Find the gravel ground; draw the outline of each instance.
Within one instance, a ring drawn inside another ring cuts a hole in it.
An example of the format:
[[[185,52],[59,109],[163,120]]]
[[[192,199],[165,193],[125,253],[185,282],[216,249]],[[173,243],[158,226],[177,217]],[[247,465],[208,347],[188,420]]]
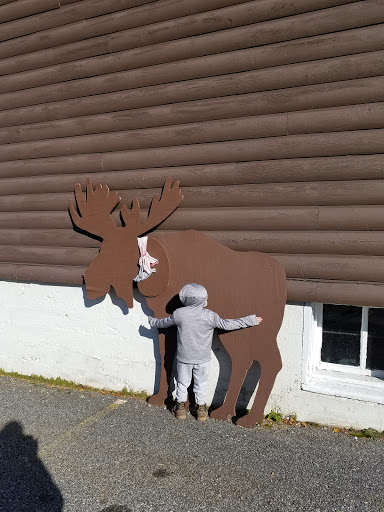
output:
[[[0,419],[0,512],[78,512],[233,511],[384,512],[383,472],[384,468],[384,442],[379,440],[359,439],[329,430],[288,426],[271,429],[264,428],[246,429],[228,423],[211,420],[201,424],[190,416],[184,421],[178,421],[165,409],[149,406],[142,400],[118,400],[114,397],[78,391],[61,390],[3,377],[0,381],[1,414]]]

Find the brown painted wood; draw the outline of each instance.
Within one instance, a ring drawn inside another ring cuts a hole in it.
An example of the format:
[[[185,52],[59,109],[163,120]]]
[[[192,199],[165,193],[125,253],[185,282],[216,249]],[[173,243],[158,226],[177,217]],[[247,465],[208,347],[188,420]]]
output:
[[[162,168],[114,171],[91,173],[64,174],[65,169],[70,172],[75,170],[67,166],[58,166],[54,169],[57,173],[39,176],[34,174],[35,168],[25,168],[26,173],[31,170],[31,176],[9,178],[1,182],[0,195],[25,194],[29,193],[43,194],[53,192],[70,192],[74,182],[84,183],[89,176],[95,183],[102,182],[107,183],[110,188],[122,190],[130,190],[140,188],[160,188],[165,176],[170,176],[175,179],[180,176],[185,186],[219,185],[230,185],[235,184],[235,168],[239,176],[238,180],[241,180],[242,169],[247,175],[246,182],[252,183],[252,173],[254,182],[259,181],[257,177],[259,173],[256,166],[259,162],[252,164],[238,164],[238,169],[235,163],[204,166],[170,167]],[[380,160],[377,159],[377,167],[373,164],[369,166],[370,162],[363,162],[367,168],[366,174],[356,174],[356,177],[382,178],[384,171],[380,173],[381,167]],[[264,179],[260,176],[262,182],[269,178],[264,174]],[[95,167],[99,168],[98,162],[94,162]],[[384,167],[384,154],[381,162]],[[44,166],[40,171],[48,170]],[[270,181],[276,181],[272,176]],[[89,163],[90,168],[94,163]],[[288,177],[287,181],[293,181]]]
[[[201,79],[197,81],[156,86],[149,89],[128,92],[128,101],[116,96],[116,108],[109,104],[115,96],[86,98],[77,101],[50,105],[48,111],[43,111],[46,117],[40,120],[90,114],[99,112],[103,109],[93,110],[101,103],[104,109],[120,110],[125,104],[125,108],[147,106],[170,102],[214,96],[222,96],[235,93],[244,93],[270,89],[357,78],[383,73],[380,64],[383,55],[370,52],[368,55],[346,56],[336,62],[332,59],[313,64],[305,63],[301,66],[288,66],[283,77],[281,75],[285,68],[251,71],[246,71],[240,75]],[[317,42],[317,38],[304,39],[299,47],[296,42],[283,43],[291,47],[277,45],[240,51],[235,55],[227,54],[195,59],[191,62],[160,65],[152,69],[145,82],[145,69],[115,74],[113,84],[103,77],[87,79],[76,86],[76,82],[67,84],[67,95],[72,91],[71,97],[85,93],[84,86],[90,83],[89,94],[102,93],[151,84],[155,72],[164,70],[164,76],[176,80],[191,78],[212,74],[212,69],[217,74],[279,65],[332,56],[345,52],[351,52],[352,41],[359,41],[359,47],[365,43],[365,50],[373,50],[384,47],[384,36],[381,27],[377,34],[371,34],[377,27],[369,27],[370,34],[358,34],[359,30],[353,32],[353,39],[349,31],[334,35],[333,41],[321,40]],[[34,99],[25,98],[25,94],[11,94],[7,96],[6,109],[27,101],[34,103],[45,102],[47,94],[65,93],[57,86],[51,86],[40,94],[40,90],[30,91]],[[18,121],[4,121],[5,124],[20,124],[39,120],[29,116],[29,111],[39,113],[39,106],[21,111],[25,117]],[[344,34],[348,34],[348,38],[341,46],[337,38],[341,38]],[[5,112],[1,119],[7,119],[13,112]],[[72,104],[79,109],[66,111]]]
[[[172,184],[171,178],[167,178],[160,194],[154,194],[147,218],[141,223],[139,202],[135,197],[130,210],[124,203],[121,208],[122,223],[116,223],[110,214],[121,199],[116,192],[109,191],[108,186],[99,184],[94,189],[91,180],[87,180],[86,197],[82,193],[81,184],[76,184],[75,191],[77,210],[71,200],[69,204],[70,215],[76,229],[87,235],[95,235],[102,241],[100,250],[95,258],[88,266],[84,275],[88,297],[92,300],[100,297],[106,294],[112,286],[118,296],[124,300],[129,308],[133,308],[133,301],[132,282],[138,272],[139,250],[136,237],[142,236],[154,229],[170,215],[171,215],[183,199],[178,180]],[[159,272],[169,272],[168,265],[164,262],[159,268]],[[168,275],[160,279],[165,287],[168,280]],[[155,281],[159,281],[158,275]]]
[[[86,37],[94,37],[102,34],[120,32],[126,31],[129,28],[142,27],[155,24],[159,27],[159,32],[161,32],[162,22],[172,20],[171,26],[177,23],[176,19],[194,15],[214,10],[215,14],[228,7],[236,6],[238,4],[243,3],[243,0],[212,0],[206,1],[200,0],[196,0],[192,3],[187,0],[179,0],[178,2],[174,0],[164,1],[151,2],[150,8],[146,7],[132,9],[128,11],[121,11],[118,13],[101,17],[96,20],[90,20],[85,23],[85,33]],[[143,40],[147,35],[146,30],[142,30],[142,36]],[[247,3],[250,7],[253,2],[248,1]]]
[[[174,0],[151,2],[141,0],[133,0],[129,3],[131,7],[117,12],[97,17],[97,19],[86,19],[82,21],[83,30],[80,34],[72,30],[76,22],[53,28],[44,30],[44,39],[38,32],[12,40],[3,42],[0,46],[0,57],[4,58],[24,53],[27,47],[31,52],[58,46],[60,42],[57,38],[58,33],[63,34],[67,32],[66,43],[72,43],[102,35],[124,30],[131,26],[139,26],[142,21],[139,15],[143,10],[146,15],[146,22],[150,21],[149,17],[152,13],[154,21],[169,19],[170,14],[177,16],[197,13],[243,2],[243,0],[217,0],[208,2],[200,0],[196,0],[192,3],[188,0],[176,2]],[[68,0],[64,4],[61,0],[60,5],[72,3]],[[149,10],[145,4],[151,3]],[[84,0],[76,0],[85,4]],[[125,7],[129,6],[125,2]]]
[[[270,254],[281,263],[285,270],[288,279],[301,278],[316,280],[324,280],[354,281],[384,283],[384,262],[383,257],[374,256],[321,254]],[[82,267],[87,266],[98,254],[98,248],[56,247],[0,245],[0,262],[6,262],[32,264],[73,266]],[[145,291],[146,282],[139,286],[143,295],[152,294],[152,287]],[[166,263],[165,252],[162,258],[156,256],[162,263]],[[167,284],[160,283],[159,287],[164,290]],[[152,254],[151,250],[149,246],[148,251]]]
[[[176,67],[175,73],[184,64],[175,62],[172,66],[172,61],[208,55],[216,52],[208,52],[206,48],[208,48],[207,43],[203,45],[200,52],[196,52],[196,55],[184,54],[182,52],[190,52],[192,46],[190,41],[185,40],[186,42],[183,47],[180,40],[162,45],[154,45],[152,51],[148,50],[153,47],[147,47],[145,51],[139,49],[126,51],[118,56],[113,55],[82,60],[76,67],[71,63],[58,65],[40,70],[29,71],[9,77],[3,77],[0,81],[1,91],[3,92],[16,90],[24,88],[26,83],[35,87],[50,84],[64,80],[72,80],[100,74],[123,72],[126,70],[131,70],[131,76],[134,68],[141,68],[147,66],[159,65],[159,62],[168,64],[161,64],[159,71],[163,68],[169,68],[168,72]],[[200,68],[200,74],[196,75],[194,68],[190,63],[188,71],[190,73],[195,72],[190,78],[203,76],[201,66],[209,63],[206,61],[213,61],[217,67],[223,64],[223,56],[214,59],[212,55],[211,57],[204,57],[196,61]],[[291,45],[291,51],[285,57],[279,56],[280,63],[289,62],[297,62],[301,60],[305,60],[297,49],[297,45]],[[225,65],[228,72],[241,71],[245,69],[249,69],[249,62],[248,67],[244,67],[243,59],[238,59],[236,54],[236,63],[225,58]],[[266,66],[277,65],[278,62],[273,63],[261,49],[253,49],[253,53],[255,57],[260,53],[260,61],[256,67],[260,68]],[[370,35],[374,37],[368,48],[373,49],[377,49],[378,41],[376,41],[375,34]],[[282,48],[271,48],[268,53],[275,54],[275,61],[277,52]],[[381,42],[379,44],[379,48],[382,48],[382,35],[379,30],[377,36]],[[307,58],[314,59],[316,55],[310,54],[307,49]],[[153,83],[153,76],[157,75],[155,68],[152,72],[152,85]],[[168,46],[175,46],[173,55]],[[99,82],[93,78],[93,87]],[[210,68],[210,74],[212,74],[212,64]],[[230,48],[224,51],[234,51]],[[233,67],[228,69],[228,63]],[[149,83],[140,85],[151,85]],[[166,46],[165,50],[161,46]],[[323,48],[322,54],[325,56]],[[246,57],[249,52],[245,52]],[[217,70],[215,74],[220,73]],[[185,51],[182,49],[186,47]],[[162,56],[163,53],[166,57]]]
[[[189,209],[179,208],[174,214],[162,224],[162,229],[179,230],[191,229],[195,230],[208,231],[222,230],[224,225],[228,231],[254,231],[267,231],[326,230],[351,230],[355,231],[364,230],[384,230],[383,206],[362,206],[340,207],[290,207],[286,208],[276,207],[224,208]]]
[[[337,2],[326,0],[316,0],[308,4],[307,2],[297,1],[293,3],[287,3],[282,0],[262,0],[238,5],[234,5],[221,9],[216,9],[214,15],[210,12],[174,20],[173,24],[165,23],[156,23],[146,28],[145,33],[141,32],[140,45],[159,43],[167,39],[180,39],[190,36],[225,30],[250,24],[259,23],[261,32],[265,31],[263,22],[310,11],[314,11],[347,3],[343,1]],[[111,36],[111,51],[120,51],[138,46],[138,29],[134,30],[125,30]],[[165,33],[169,36],[164,38]],[[301,19],[297,22],[302,23]]]
[[[324,254],[384,256],[384,235],[382,231],[371,232],[367,231],[284,231],[240,231],[207,231],[210,237],[232,249],[240,251],[258,251],[273,254],[277,253],[294,254]],[[55,229],[0,229],[0,245],[36,246],[59,247],[77,247],[82,248],[99,247],[99,242],[90,238],[78,237],[71,229]],[[170,230],[156,232],[156,236],[161,242],[162,238],[173,231]]]
[[[267,231],[271,230],[276,231],[324,230],[333,231],[384,231],[383,207],[379,205],[354,205],[356,206],[290,207],[256,207],[246,208],[238,207],[204,208],[200,209],[180,208],[168,219],[162,225],[162,230],[182,230],[189,229],[205,231],[222,231],[223,227],[230,231]],[[0,212],[0,229],[71,229],[71,224],[66,211],[28,211],[26,212]],[[115,211],[113,216],[118,222],[119,212]],[[142,210],[141,215],[145,215]]]
[[[156,167],[210,164],[245,161],[289,159],[338,156],[381,153],[384,142],[384,130],[367,130],[359,132],[349,132],[332,134],[302,135],[279,137],[270,139],[250,140],[161,148],[104,153],[98,153],[38,159],[0,162],[0,176],[4,177],[30,175],[43,175],[53,173],[82,172],[106,171],[124,169],[142,169]],[[267,166],[274,165],[267,162]]]
[[[23,263],[28,264],[32,264],[70,266],[76,266],[85,267],[98,255],[98,248],[77,248],[71,247],[67,248],[59,247],[20,246],[8,245],[0,245],[0,262],[10,262],[16,264]]]
[[[72,225],[70,219],[69,221],[67,212],[41,212],[0,212],[0,229],[4,229],[8,230],[13,229],[71,229]]]
[[[210,231],[208,234],[228,247],[236,250],[251,251],[259,251],[268,253],[303,254],[330,254],[335,253],[341,255],[349,255],[354,254],[359,255],[384,256],[384,235],[382,231],[374,232],[344,231],[297,231],[293,232],[281,231],[258,232],[254,231],[239,232],[239,231],[228,232]],[[161,232],[157,236],[163,236]]]
[[[17,56],[13,56],[0,60],[0,71],[2,75],[8,75],[43,67],[55,65],[66,62],[71,62],[93,56],[109,53],[108,37],[94,39],[61,45],[54,48],[49,48]],[[58,29],[54,30],[65,33],[57,35],[60,45],[60,36],[65,38],[67,34],[77,33],[82,34],[82,27],[79,23],[71,27],[71,32]],[[21,79],[17,74],[15,82]],[[22,84],[17,88],[24,88]],[[2,47],[0,43],[0,56]],[[26,48],[25,43],[21,47]],[[55,42],[57,40],[55,33]]]
[[[357,105],[298,112],[287,112],[287,134],[315,133],[364,129],[382,128],[384,125],[384,103],[371,103],[364,105]],[[267,121],[269,116],[259,116]]]
[[[343,181],[361,179],[380,179],[384,178],[384,155],[376,154],[371,155],[350,155],[346,156],[311,158],[276,160],[270,160],[250,162],[240,162],[236,163],[234,175],[234,184],[251,183],[284,182],[309,181],[331,181],[338,180]],[[215,182],[219,185],[220,181]]]
[[[297,254],[273,254],[273,257],[279,261],[283,266],[288,278],[325,279],[331,279],[343,281],[368,282],[384,283],[384,257],[347,255],[307,254],[303,255]]]
[[[86,237],[80,237],[71,229],[40,229],[0,229],[0,245],[36,246],[57,247],[77,247],[84,248],[95,247],[97,248],[101,245],[99,241],[91,239],[80,239]]]
[[[292,279],[287,281],[288,289],[288,300],[295,302],[317,302],[322,303],[345,304],[379,307],[384,307],[384,286],[381,284],[359,283],[357,287],[356,282],[323,281],[297,280]]]
[[[0,162],[0,176],[1,178],[27,174],[28,176],[32,176],[42,174],[54,174],[58,175],[62,173],[65,174],[65,169],[71,169],[75,172],[100,172],[103,168],[103,154],[99,153],[90,154],[72,157],[43,159],[39,159],[28,161],[18,161],[3,163],[3,167]]]
[[[365,204],[377,205],[381,203],[384,191],[384,180],[353,180],[342,182],[337,181],[261,184],[236,185],[231,187],[226,186],[206,187],[188,187],[184,189],[184,198],[183,205],[187,208],[245,207],[268,206],[279,206],[346,205]],[[0,196],[0,211],[56,211],[65,210],[71,194],[66,193],[44,195],[38,194]],[[159,189],[139,189],[128,191],[120,191],[122,201],[128,204],[136,197],[140,200],[143,208],[149,207],[153,195]]]
[[[372,52],[367,55],[356,55],[340,57],[338,63],[333,59],[324,61],[319,64],[307,63],[291,65],[286,67],[261,69],[273,63],[266,61],[254,63],[250,58],[257,49],[247,50],[243,60],[237,51],[235,55],[215,55],[184,61],[163,64],[83,79],[70,81],[64,84],[56,84],[36,87],[32,90],[4,93],[0,98],[0,110],[43,103],[59,101],[78,97],[150,86],[183,80],[188,80],[210,76],[236,72],[256,68],[262,68],[247,77],[251,80],[252,85],[248,86],[253,91],[259,91],[284,88],[289,87],[367,77],[382,74],[382,51]],[[294,52],[293,58],[280,57],[281,60],[299,62],[303,57]],[[50,67],[48,76],[56,76]],[[68,81],[71,75],[66,74]]]
[[[0,0],[0,5],[3,5],[8,4],[15,1],[16,0]]]
[[[0,195],[58,192],[70,192],[74,182],[85,182],[88,176],[95,182],[106,182],[109,187],[124,190],[143,188],[160,188],[165,176],[170,176],[175,179],[179,176],[185,187],[235,185],[239,184],[278,183],[304,181],[343,181],[361,179],[384,179],[384,154],[274,160],[202,165],[193,165],[140,169],[124,169],[116,171],[104,164],[105,172],[90,172],[94,169],[101,171],[103,154],[85,155],[83,159],[61,158],[35,161],[30,161],[25,165],[18,161],[0,165],[0,177],[9,179],[3,181],[0,188]]]
[[[72,43],[72,41],[79,41],[83,40],[84,33],[83,29],[84,21],[79,21],[69,25],[65,25],[61,27],[56,27],[50,30],[40,31],[34,33],[0,42],[0,59],[10,59],[15,56],[23,56],[26,52],[27,47],[31,52],[38,51],[42,49],[44,50],[48,47],[57,47]]]
[[[255,120],[254,137],[263,136],[263,126],[268,137],[268,123],[280,121],[282,134],[310,133],[328,131],[340,131],[358,129],[380,128],[384,126],[383,120],[384,104],[377,102],[384,100],[384,77],[363,80],[363,84],[354,88],[355,98],[358,103],[365,103],[364,99],[376,99],[374,103],[368,102],[363,105],[349,105],[351,98],[348,93],[351,89],[351,84],[336,88],[336,95],[323,86],[324,92],[312,98],[311,92],[302,87],[268,93],[255,93],[180,103],[149,108],[141,108],[98,115],[80,117],[51,122],[30,124],[25,126],[9,127],[0,130],[0,145],[35,140],[103,133],[189,123],[204,122],[213,120],[258,116]],[[326,101],[329,107],[347,102],[347,106],[330,109],[315,109],[317,100],[321,105]],[[277,112],[288,112],[288,116],[277,116]],[[303,107],[302,113],[295,112]],[[289,100],[294,103],[291,107]]]
[[[82,1],[84,0],[60,0],[60,4],[62,5],[66,5]]]
[[[319,302],[339,304],[363,305],[377,307],[384,307],[384,284],[360,283],[357,287],[355,282],[325,281],[313,281],[309,280],[287,279],[288,293],[288,300],[294,302]],[[55,284],[60,283],[70,285],[81,285],[85,267],[52,266],[42,265],[30,265],[6,263],[0,263],[0,279],[23,281],[29,281]]]
[[[378,129],[384,126],[384,103],[373,104],[352,106],[295,113],[269,115],[207,121],[200,121],[197,129],[196,123],[191,123],[167,126],[119,131],[108,133],[86,135],[0,145],[0,161],[15,160],[79,154],[98,152],[109,152],[134,149],[175,146],[190,144],[203,144],[208,142],[227,141],[242,139],[254,139],[268,137],[276,138],[285,134],[292,135],[307,133],[316,135],[325,131],[329,137],[331,131],[346,132],[352,130],[367,130]]]
[[[86,269],[82,267],[74,267],[54,265],[55,266],[39,265],[31,265],[11,263],[0,263],[0,279],[7,280],[32,282],[51,283],[55,284],[59,283],[67,285],[82,285],[83,283],[82,276]]]
[[[156,273],[138,286],[140,291],[146,295],[149,306],[157,317],[164,317],[182,286],[191,282],[201,283],[207,288],[211,307],[223,318],[236,317],[258,311],[263,317],[263,324],[257,329],[264,343],[254,343],[254,335],[250,329],[226,334],[222,341],[232,360],[232,374],[224,405],[214,413],[217,418],[226,420],[227,414],[235,415],[235,408],[240,389],[249,367],[256,360],[267,370],[260,380],[254,404],[250,413],[240,424],[250,426],[261,420],[267,400],[277,374],[281,368],[281,359],[276,339],[283,317],[286,298],[286,276],[280,264],[268,255],[257,253],[241,253],[232,251],[205,235],[196,231],[185,231],[180,233],[163,236],[160,242],[154,238],[148,248],[159,263]],[[137,238],[158,227],[178,206],[183,198],[178,182],[172,183],[172,178],[167,178],[160,195],[155,193],[146,219],[141,222],[139,201],[135,198],[130,209],[123,205],[121,210],[123,221],[122,226],[117,225],[109,214],[120,199],[115,191],[111,193],[106,185],[99,185],[93,190],[92,182],[88,179],[86,198],[83,197],[81,185],[76,184],[75,191],[78,214],[70,201],[69,206],[71,218],[78,230],[89,236],[95,235],[102,240],[100,250],[84,272],[87,295],[91,300],[103,297],[112,286],[118,296],[124,300],[129,308],[133,307],[132,279],[137,273],[138,252]],[[174,337],[173,330],[159,335],[160,353],[163,361],[158,395],[151,402],[158,403],[166,399],[171,367],[170,344]],[[206,254],[210,255],[212,263],[203,260]],[[227,276],[225,280],[219,278],[223,275]],[[249,274],[249,268],[256,270]],[[252,280],[259,284],[251,285]]]
[[[380,4],[381,0],[365,0],[361,2],[357,2],[311,13],[301,14],[291,18],[284,18],[226,30],[189,38],[185,38],[146,47],[145,51],[138,49],[127,50],[117,56],[111,55],[94,57],[82,60],[81,65],[73,66],[72,63],[63,64],[46,69],[22,73],[20,77],[5,77],[0,82],[4,84],[1,88],[1,92],[16,90],[23,86],[26,82],[35,87],[46,84],[82,78],[95,75],[117,72],[156,64],[194,58],[212,54],[226,52],[248,47],[268,44],[321,34],[333,31],[350,29],[384,21],[383,8],[384,4]],[[138,40],[143,40],[142,27],[129,31],[132,45],[136,46]],[[111,41],[111,52],[122,50]],[[186,26],[190,27],[190,23],[186,20]]]
[[[91,120],[93,115],[109,110],[113,112],[128,109],[150,108],[162,103],[172,102],[176,104],[157,107],[158,110],[166,108],[176,110],[191,105],[189,99],[202,106],[211,103],[219,106],[228,102],[228,97],[212,98],[216,95],[226,96],[239,95],[239,99],[247,97],[240,95],[243,91],[253,99],[250,114],[264,114],[344,105],[382,101],[383,76],[375,77],[338,82],[324,84],[295,87],[255,93],[251,92],[257,82],[247,79],[255,72],[245,72],[233,77],[227,76],[150,87],[134,90],[114,93],[43,105],[14,109],[3,111],[0,121],[0,126],[24,125],[34,122],[36,130],[45,126],[51,120],[81,116],[81,121],[87,124],[87,119]],[[66,123],[75,123],[75,118],[60,123],[65,130]],[[11,137],[18,130],[3,130],[3,134],[9,132]],[[154,107],[148,112],[155,112]],[[202,95],[205,99],[198,101]],[[53,127],[59,124],[52,122]]]
[[[168,287],[156,297],[147,299],[148,304],[157,317],[165,317],[167,306],[183,285],[189,282],[200,282],[207,288],[210,307],[223,317],[240,316],[240,311],[261,311],[264,320],[258,331],[245,330],[219,335],[232,360],[232,374],[226,399],[222,407],[215,411],[215,418],[226,419],[228,414],[233,416],[237,397],[246,372],[254,359],[258,360],[262,366],[268,369],[269,378],[259,384],[258,391],[253,410],[248,416],[246,425],[249,426],[263,414],[265,403],[277,373],[281,367],[281,361],[275,339],[281,323],[285,300],[285,276],[280,266],[268,256],[255,253],[238,253],[228,250],[207,237],[196,232],[189,231],[165,238],[162,242],[170,263],[170,282]],[[167,395],[167,356],[171,333],[167,331],[159,335],[160,352],[165,364],[162,368],[159,394],[152,399],[152,403],[161,403]],[[200,264],[198,254],[210,253],[215,261],[216,271],[223,275],[231,275],[230,269],[236,267],[238,271],[236,282],[227,287],[222,280],[219,285],[212,266]],[[252,289],[252,296],[247,295],[247,285],[251,291],[249,276],[246,269],[250,267],[259,269],[258,280],[258,295]],[[267,307],[273,296],[276,308]],[[264,343],[255,343],[255,336],[264,339]],[[232,296],[232,301],[227,300],[228,296]],[[145,286],[150,286],[149,279]],[[247,273],[247,282],[244,280]]]
[[[0,19],[2,24],[10,21],[31,16],[45,11],[49,11],[60,8],[60,4],[59,0],[20,0],[17,2],[13,2],[10,4],[5,5],[1,5],[0,10]]]
[[[345,210],[346,215],[344,218],[344,207],[339,207],[319,208],[318,223],[318,229],[325,230],[343,230],[351,228],[358,230],[383,230],[384,226],[380,218],[380,213],[382,216],[383,206],[381,205],[376,207],[364,206],[354,207],[350,207]]]
[[[213,142],[224,140],[245,139],[253,137],[270,137],[282,135],[286,132],[286,114],[276,114],[268,119],[261,117],[201,122],[198,127],[193,123],[174,126],[158,127],[139,130],[131,130],[74,137],[69,137],[46,140],[12,144],[7,144],[0,146],[0,161],[14,160],[89,153],[97,151],[105,152],[156,147],[176,146],[186,144]]]
[[[0,41],[4,41],[55,27],[59,27],[65,24],[69,24],[88,17],[97,16],[109,12],[119,11],[119,10],[143,3],[143,0],[109,0],[106,2],[103,0],[85,0],[60,7],[60,2],[57,0],[50,0],[55,3],[60,9],[59,15],[55,12],[47,11],[34,16],[30,16],[24,19],[20,19],[3,24],[0,36]],[[29,3],[33,1],[44,1],[42,0],[23,0]]]
[[[127,162],[131,168],[137,168],[188,165],[219,163],[238,161],[265,160],[308,157],[335,156],[382,153],[384,141],[384,130],[367,130],[363,131],[344,132],[325,134],[310,134],[259,139],[255,140],[239,140],[235,142],[227,142],[193,145],[187,145],[175,147],[150,149],[113,153],[107,153],[103,155],[103,169],[107,170],[112,169],[127,168]],[[0,163],[0,172],[3,167]]]

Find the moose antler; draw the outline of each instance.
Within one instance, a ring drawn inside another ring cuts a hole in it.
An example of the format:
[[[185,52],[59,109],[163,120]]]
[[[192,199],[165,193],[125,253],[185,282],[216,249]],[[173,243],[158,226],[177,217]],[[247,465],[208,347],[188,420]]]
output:
[[[121,199],[115,191],[110,192],[107,185],[97,184],[94,191],[91,179],[87,179],[86,194],[86,201],[84,198],[81,185],[79,183],[75,185],[75,196],[78,209],[81,216],[78,215],[72,201],[69,202],[69,208],[72,219],[76,226],[83,230],[102,238],[104,238],[108,233],[117,229],[116,225],[110,214]]]
[[[182,200],[183,196],[179,187],[180,182],[176,181],[172,187],[172,178],[168,177],[164,184],[161,196],[157,193],[154,196],[149,210],[147,219],[142,223],[140,223],[140,207],[138,199],[133,200],[132,208],[129,211],[125,204],[121,209],[121,214],[126,225],[130,229],[135,229],[137,236],[143,235],[145,233],[156,227],[172,214],[174,210],[178,207]]]

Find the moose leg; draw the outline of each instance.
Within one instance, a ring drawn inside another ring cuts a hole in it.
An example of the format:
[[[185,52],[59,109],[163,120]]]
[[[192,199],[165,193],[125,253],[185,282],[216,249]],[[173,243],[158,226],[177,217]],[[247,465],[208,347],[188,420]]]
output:
[[[261,369],[261,374],[258,387],[253,405],[249,414],[241,418],[237,421],[237,425],[245,427],[254,427],[256,423],[263,421],[265,407],[268,399],[273,387],[276,377],[282,366],[280,354],[276,353],[273,363],[269,360],[267,364],[260,361]]]
[[[236,415],[235,410],[238,397],[243,383],[248,370],[249,366],[246,362],[242,364],[238,364],[235,366],[232,359],[232,371],[227,394],[223,405],[213,411],[210,416],[215,419],[226,420]]]

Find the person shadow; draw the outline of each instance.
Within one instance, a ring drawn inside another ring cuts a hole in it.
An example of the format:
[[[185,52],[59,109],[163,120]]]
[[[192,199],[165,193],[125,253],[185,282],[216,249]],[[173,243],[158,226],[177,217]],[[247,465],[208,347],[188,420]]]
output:
[[[64,502],[61,492],[38,456],[38,443],[32,436],[23,434],[23,427],[19,422],[13,421],[5,425],[0,434],[0,512],[62,512]]]

